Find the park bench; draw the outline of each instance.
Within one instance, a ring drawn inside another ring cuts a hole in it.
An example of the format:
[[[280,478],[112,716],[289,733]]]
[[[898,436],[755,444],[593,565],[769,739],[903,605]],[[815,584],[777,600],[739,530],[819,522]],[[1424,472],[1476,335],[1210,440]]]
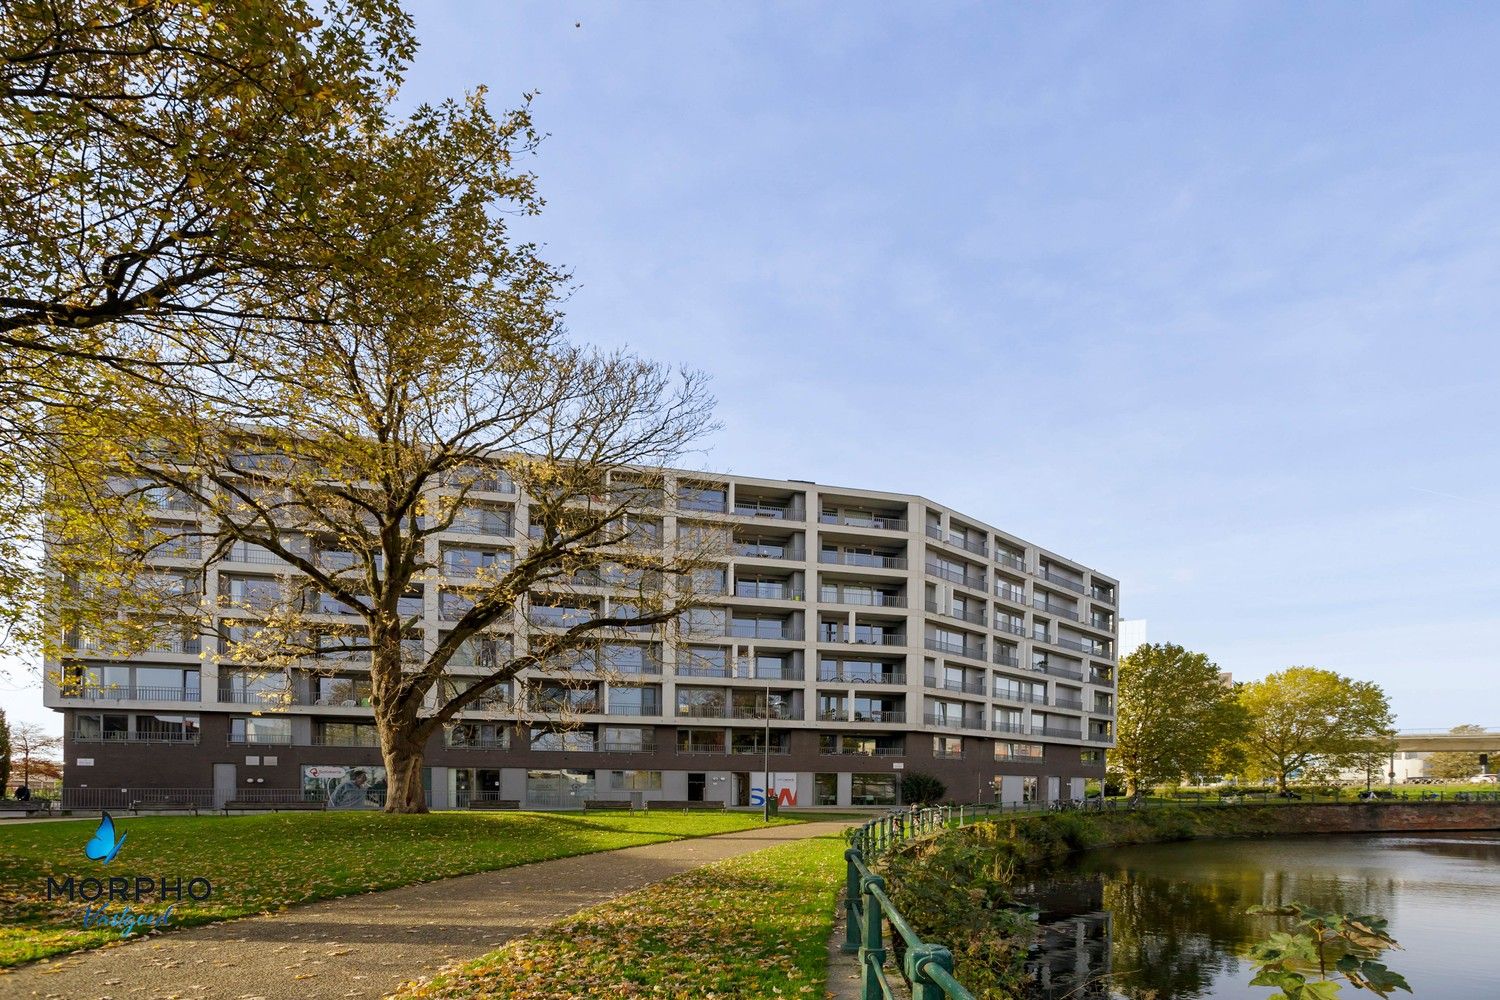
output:
[[[232,800],[225,803],[222,809],[227,816],[231,811],[243,812],[254,811],[324,811],[326,807],[322,801],[299,801],[265,802],[237,800]]]
[[[585,799],[581,803],[585,811],[633,811],[633,804],[628,800],[611,800]]]
[[[46,812],[50,810],[50,801],[42,799],[27,799],[23,800],[9,799],[0,799],[0,815],[11,813],[18,813],[28,815],[39,812]]]
[[[692,810],[725,811],[727,806],[722,802],[689,801],[683,800],[654,800],[646,802],[646,809],[651,810],[676,810],[687,811]]]
[[[134,814],[138,814],[142,812],[189,812],[195,816],[199,813],[197,804],[190,801],[178,800],[134,800],[129,807],[129,811]]]
[[[520,801],[513,799],[471,799],[468,805],[468,809],[497,809],[520,810]]]

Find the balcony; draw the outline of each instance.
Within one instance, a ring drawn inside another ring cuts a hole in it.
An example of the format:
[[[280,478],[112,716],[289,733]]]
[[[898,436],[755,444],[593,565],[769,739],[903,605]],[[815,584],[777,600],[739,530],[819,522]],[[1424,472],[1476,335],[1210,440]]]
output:
[[[449,749],[462,750],[508,750],[510,746],[509,738],[479,738],[454,740],[450,737],[444,746]]]
[[[1029,731],[1025,723],[1004,721],[998,719],[994,721],[991,729],[995,732],[1019,735],[1027,735]]]
[[[1113,605],[1115,601],[1113,589],[1098,586],[1094,586],[1090,588],[1089,594],[1092,599]]]
[[[86,685],[81,687],[62,690],[62,697],[86,701],[133,701],[199,702],[201,697],[199,688],[122,685]]]
[[[936,614],[977,625],[982,626],[986,624],[987,617],[983,609],[964,610],[942,605],[933,601],[928,601],[925,608],[929,613]]]
[[[1077,611],[1060,604],[1055,604],[1039,596],[1033,599],[1032,606],[1036,609],[1074,621],[1079,621],[1080,617]]]
[[[805,509],[795,505],[780,505],[770,502],[737,500],[732,511],[735,515],[747,517],[800,522],[805,520]]]
[[[1104,733],[1090,732],[1087,736],[1088,742],[1107,743],[1113,742],[1113,736],[1109,733]]]
[[[1057,696],[1052,701],[1053,706],[1060,708],[1077,711],[1082,711],[1084,707],[1084,702],[1080,699]]]
[[[861,712],[856,710],[852,721],[857,723],[889,724],[906,722],[906,713],[902,710],[870,710]],[[849,721],[840,716],[839,721]]]
[[[1026,568],[1025,560],[1023,556],[999,550],[997,550],[994,557],[996,562],[1001,565],[1020,572],[1025,572]]]
[[[949,679],[926,678],[924,683],[927,688],[964,693],[983,696],[985,692],[985,683],[981,680],[958,681]]]
[[[817,635],[818,642],[857,645],[894,646],[906,646],[906,636],[902,634],[881,632],[862,632],[841,626],[821,625]]]
[[[926,649],[952,655],[963,656],[968,658],[984,660],[985,656],[983,644],[968,644],[949,641],[928,637],[924,644]]]
[[[289,746],[294,743],[290,733],[231,733],[226,736],[226,744],[231,746],[252,745],[264,745]]]
[[[823,524],[861,528],[874,528],[883,530],[906,531],[909,523],[903,518],[896,516],[843,514],[843,515],[823,513],[819,517],[819,522]]]
[[[737,542],[735,546],[735,552],[738,558],[746,558],[778,560],[801,561],[805,559],[805,552],[800,546],[794,546],[759,543]]]
[[[937,759],[960,760],[964,759],[964,754],[963,750],[936,749],[933,752],[933,757]]]
[[[986,728],[982,717],[972,717],[964,718],[943,714],[928,713],[924,717],[924,724],[930,727],[953,729],[976,730],[982,731]]]
[[[1014,621],[997,618],[993,626],[996,631],[1019,636],[1026,636],[1026,629],[1023,621]]]
[[[1018,656],[1013,653],[1005,653],[996,648],[992,655],[992,661],[996,664],[1002,666],[1015,667],[1019,667],[1020,663]]]
[[[764,707],[751,707],[739,706],[731,709],[729,717],[738,720],[756,720],[763,721],[767,719]],[[769,717],[771,721],[801,721],[802,717],[800,713],[795,712],[790,706],[783,706],[773,705]]]
[[[804,637],[802,627],[786,624],[763,622],[730,622],[725,634],[732,637],[779,640],[800,640]]]
[[[823,756],[856,756],[879,757],[894,757],[905,756],[906,750],[902,747],[896,747],[820,746],[819,754]]]
[[[875,684],[886,685],[904,685],[906,681],[904,671],[894,671],[889,673],[848,675],[842,673],[820,672],[817,679],[821,683],[837,683],[857,685]]]
[[[1045,705],[1047,701],[1045,691],[1034,691],[1015,689],[1010,689],[997,685],[993,690],[992,696],[999,699],[1032,704]]]
[[[1033,729],[1033,734],[1049,737],[1078,740],[1084,739],[1082,729],[1076,729],[1044,725]]]
[[[845,604],[849,605],[906,608],[905,596],[876,592],[841,592],[837,588],[823,587],[818,595],[820,603]]]
[[[676,716],[680,718],[726,718],[730,717],[729,707],[725,704],[678,704],[676,712]]]
[[[1035,636],[1037,640],[1063,648],[1101,658],[1112,658],[1106,647],[1094,642],[1074,639],[1061,636],[1054,639],[1049,639],[1043,636]]]
[[[1110,687],[1114,687],[1114,679],[1111,674],[1098,672],[1092,672],[1088,679],[1091,684]]]
[[[1045,568],[1039,568],[1036,575],[1049,582],[1080,594],[1086,593],[1086,589],[1082,583],[1074,580]]]
[[[791,749],[786,745],[771,745],[768,750],[759,745],[753,744],[746,744],[742,745],[731,745],[727,753],[732,756],[782,756],[789,755]]]
[[[928,525],[926,529],[927,536],[938,540],[946,544],[951,545],[981,556],[988,556],[988,544],[982,540],[974,540],[954,534],[945,534],[939,526]]]
[[[1030,605],[1023,588],[1017,587],[1009,584],[1001,583],[995,589],[995,594],[999,599],[1018,606],[1026,607]]]
[[[928,574],[972,589],[985,590],[985,584],[983,575],[974,575],[951,569],[929,561],[925,567]]]
[[[903,570],[907,568],[907,559],[901,556],[825,550],[819,553],[819,563],[886,569]]]
[[[139,743],[162,744],[199,744],[200,734],[197,730],[183,732],[162,731],[158,732],[100,732],[88,733],[75,730],[71,735],[73,742],[92,743]]]
[[[1033,664],[1032,670],[1048,675],[1082,682],[1084,678],[1082,671],[1061,665],[1049,663],[1043,664]]]
[[[653,741],[611,742],[600,741],[595,743],[594,747],[596,752],[609,753],[655,753],[658,745]]]
[[[797,601],[804,601],[803,589],[789,585],[769,586],[763,583],[755,586],[748,581],[736,581],[732,597],[739,599]]]

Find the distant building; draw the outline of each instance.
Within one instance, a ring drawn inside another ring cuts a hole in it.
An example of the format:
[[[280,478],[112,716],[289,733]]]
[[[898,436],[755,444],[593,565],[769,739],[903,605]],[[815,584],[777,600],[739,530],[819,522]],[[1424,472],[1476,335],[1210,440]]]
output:
[[[1139,647],[1147,643],[1147,620],[1143,619],[1126,620],[1122,619],[1119,623],[1119,653],[1121,657],[1127,656]]]

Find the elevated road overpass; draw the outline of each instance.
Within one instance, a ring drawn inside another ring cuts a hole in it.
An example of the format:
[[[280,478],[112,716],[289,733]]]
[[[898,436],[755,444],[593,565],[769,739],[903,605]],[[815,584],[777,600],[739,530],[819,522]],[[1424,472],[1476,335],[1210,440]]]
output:
[[[1396,750],[1412,752],[1500,752],[1500,728],[1488,727],[1481,733],[1454,733],[1448,730],[1399,730],[1395,733]]]

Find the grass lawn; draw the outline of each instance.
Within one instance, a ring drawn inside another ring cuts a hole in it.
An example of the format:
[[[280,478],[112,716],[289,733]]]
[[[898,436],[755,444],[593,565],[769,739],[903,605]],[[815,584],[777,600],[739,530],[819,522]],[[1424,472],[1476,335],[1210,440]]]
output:
[[[127,877],[209,878],[214,888],[211,898],[201,903],[185,899],[172,911],[171,926],[186,926],[269,911],[319,899],[388,888],[548,859],[682,838],[731,832],[761,825],[760,816],[746,813],[481,813],[449,812],[415,816],[358,813],[266,814],[232,817],[116,817],[117,829],[128,837],[115,861],[107,866],[86,858],[83,847],[96,828],[98,817],[72,822],[31,822],[0,825],[0,968],[64,952],[100,946],[121,938],[118,929],[82,927],[83,903],[46,899],[47,878]],[[160,911],[164,905],[152,900],[133,907],[137,910]],[[131,904],[116,901],[111,911]]]
[[[582,912],[427,981],[408,985],[393,996],[410,1000],[454,1000],[458,998],[503,997],[512,1000],[579,1000],[604,996],[640,1000],[752,1000],[756,998],[823,997],[826,978],[826,946],[833,925],[835,894],[844,877],[843,836],[824,836],[777,846],[694,870]]]

